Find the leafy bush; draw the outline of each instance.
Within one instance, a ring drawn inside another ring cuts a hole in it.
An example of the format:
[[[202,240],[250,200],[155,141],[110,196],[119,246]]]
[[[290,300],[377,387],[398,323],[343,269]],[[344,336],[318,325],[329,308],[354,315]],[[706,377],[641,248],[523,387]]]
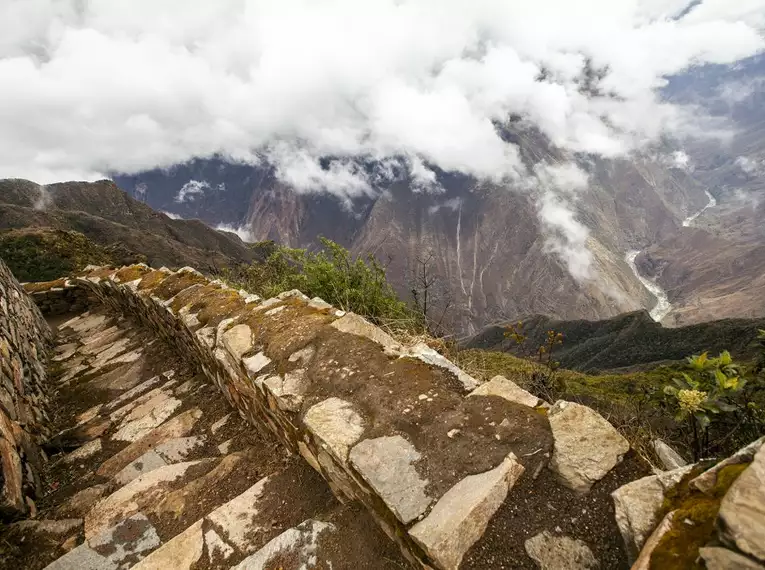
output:
[[[422,320],[417,313],[400,300],[387,280],[385,268],[372,255],[354,258],[345,248],[327,238],[321,238],[322,249],[316,252],[276,246],[271,241],[253,245],[260,251],[268,251],[273,247],[265,262],[239,266],[232,270],[224,270],[222,277],[236,286],[265,297],[272,297],[287,290],[298,289],[310,297],[318,296],[335,307],[360,314],[379,324],[386,324],[400,328],[414,329],[422,327]]]
[[[684,435],[695,460],[718,453],[726,453],[760,436],[765,430],[765,408],[762,401],[765,383],[754,367],[753,373],[747,374],[745,367],[734,362],[730,354],[726,350],[716,358],[711,358],[705,353],[687,358],[686,370],[664,387],[669,406],[680,426],[685,426]]]

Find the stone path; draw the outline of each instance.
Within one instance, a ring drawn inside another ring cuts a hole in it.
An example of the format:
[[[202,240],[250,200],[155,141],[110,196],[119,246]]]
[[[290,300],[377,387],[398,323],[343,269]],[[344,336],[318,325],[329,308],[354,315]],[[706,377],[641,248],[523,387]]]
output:
[[[45,450],[50,459],[42,484],[46,494],[36,505],[36,518],[8,525],[1,538],[11,548],[3,551],[0,567],[29,569],[78,570],[229,568],[296,570],[300,568],[363,569],[397,569],[412,568],[363,507],[339,504],[322,478],[298,456],[288,454],[270,435],[258,433],[241,419],[203,375],[134,323],[97,312],[81,314],[59,325],[51,374],[57,393],[53,402],[57,435],[51,437]]]

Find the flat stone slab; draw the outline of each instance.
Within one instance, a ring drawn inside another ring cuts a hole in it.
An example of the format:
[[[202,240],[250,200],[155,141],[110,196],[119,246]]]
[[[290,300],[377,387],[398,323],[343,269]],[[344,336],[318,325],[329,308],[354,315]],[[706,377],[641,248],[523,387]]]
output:
[[[295,527],[284,532],[269,542],[256,553],[248,557],[235,567],[236,570],[271,570],[278,559],[278,567],[282,570],[296,570],[322,567],[319,563],[319,541],[322,535],[336,530],[332,524],[314,520],[308,520]]]
[[[503,376],[497,375],[487,382],[479,386],[468,395],[473,396],[497,396],[512,402],[534,408],[540,405],[543,401]]]
[[[603,478],[613,467],[619,463],[630,448],[629,443],[614,427],[599,414],[590,408],[579,404],[560,400],[549,410],[548,417],[554,440],[554,451],[549,467],[557,474],[564,485],[580,493],[587,493],[593,484]]]
[[[401,436],[394,436],[365,440],[354,446],[350,453],[349,460],[364,479],[376,492],[401,522],[407,524],[414,520],[424,513],[433,499],[426,494],[428,480],[421,477],[413,466],[421,457],[413,445]]]
[[[599,563],[586,543],[580,540],[576,540],[566,536],[554,536],[549,531],[544,531],[525,541],[524,546],[527,553],[537,564],[540,570],[588,570],[599,568]]]
[[[184,476],[190,468],[199,465],[202,461],[192,461],[170,465],[154,470],[137,478],[98,503],[87,515],[85,519],[85,535],[87,539],[99,534],[119,521],[127,518],[139,511],[142,504],[156,503],[165,492],[163,484],[172,482]]]
[[[150,450],[140,457],[129,464],[114,477],[114,481],[121,486],[125,485],[137,478],[159,468],[164,467],[169,464],[154,450]]]
[[[199,520],[163,545],[134,568],[134,570],[164,570],[170,568],[177,570],[189,570],[200,560],[205,552],[219,564],[236,554],[243,555],[251,553],[254,538],[262,529],[261,525],[268,526],[266,522],[259,522],[260,518],[267,519],[269,515],[265,513],[260,516],[259,500],[269,479],[266,477],[232,500],[220,506],[207,516]]]
[[[151,449],[163,443],[172,439],[185,436],[191,431],[202,416],[202,411],[197,408],[193,408],[182,413],[156,428],[141,439],[133,443],[104,462],[97,471],[98,476],[112,477],[133,461]]]
[[[353,409],[352,404],[338,398],[332,397],[313,406],[306,412],[303,420],[306,426],[344,465],[347,461],[349,450],[361,437],[364,431],[364,423],[362,417]]]
[[[455,485],[441,497],[426,518],[412,527],[409,534],[443,570],[458,570],[465,553],[483,534],[491,518],[505,499],[509,490],[524,472],[524,468],[512,453],[499,466],[487,472],[466,477]]]
[[[134,442],[140,439],[173,415],[176,410],[182,405],[182,401],[163,392],[132,410],[123,421],[120,428],[113,434],[112,439],[124,441]]]
[[[149,554],[160,545],[160,540],[155,528],[144,515],[138,513],[93,537],[47,566],[45,570],[120,570],[131,567],[134,563]]]

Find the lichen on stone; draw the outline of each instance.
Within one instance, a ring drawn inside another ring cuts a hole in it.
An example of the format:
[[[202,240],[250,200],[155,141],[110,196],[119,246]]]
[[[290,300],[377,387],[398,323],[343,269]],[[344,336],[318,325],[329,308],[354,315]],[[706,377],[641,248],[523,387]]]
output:
[[[168,276],[168,274],[162,271],[154,270],[144,275],[140,284],[138,288],[139,291],[143,290],[152,289],[156,287],[164,281]]]
[[[176,273],[169,276],[154,288],[153,294],[161,299],[166,300],[170,299],[182,291],[193,285],[206,283],[207,281],[203,276],[190,272],[185,272],[181,273]]]

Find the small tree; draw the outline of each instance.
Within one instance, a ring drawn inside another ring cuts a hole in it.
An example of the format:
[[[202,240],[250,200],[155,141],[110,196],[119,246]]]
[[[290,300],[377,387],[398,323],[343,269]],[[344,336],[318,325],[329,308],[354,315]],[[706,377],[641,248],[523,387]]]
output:
[[[441,278],[434,269],[435,261],[435,255],[431,250],[419,256],[414,260],[414,265],[410,272],[409,280],[413,306],[415,310],[421,317],[424,328],[430,335],[436,337],[445,335],[444,320],[451,305],[452,301],[451,297]]]

